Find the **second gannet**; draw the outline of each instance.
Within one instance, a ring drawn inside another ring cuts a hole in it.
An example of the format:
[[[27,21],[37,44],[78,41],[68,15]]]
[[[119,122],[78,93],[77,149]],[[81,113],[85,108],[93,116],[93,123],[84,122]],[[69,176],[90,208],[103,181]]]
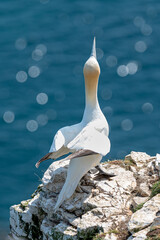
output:
[[[72,153],[66,159],[70,159],[66,180],[64,185],[58,197],[57,202],[55,206],[56,211],[63,202],[63,201],[70,198],[74,192],[81,178],[93,167],[97,166],[100,162],[103,156],[105,156],[110,150],[110,141],[108,137],[109,133],[109,128],[108,123],[100,108],[98,101],[97,95],[98,81],[100,73],[100,68],[96,56],[96,47],[95,38],[94,38],[92,50],[91,55],[85,64],[83,70],[85,82],[85,108],[82,120],[80,123],[71,126],[67,126],[62,128],[58,131],[54,137],[49,153],[47,154],[37,162],[36,167],[38,167],[41,162],[50,159],[56,159],[70,152]]]

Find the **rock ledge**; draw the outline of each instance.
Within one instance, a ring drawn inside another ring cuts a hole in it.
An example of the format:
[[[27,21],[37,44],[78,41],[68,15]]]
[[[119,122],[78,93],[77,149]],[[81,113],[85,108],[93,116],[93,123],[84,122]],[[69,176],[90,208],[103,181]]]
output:
[[[160,237],[160,193],[151,198],[151,189],[153,184],[159,180],[159,157],[151,157],[145,153],[137,152],[132,152],[122,160],[118,160],[101,163],[108,173],[114,173],[116,176],[108,178],[105,174],[100,173],[96,168],[92,169],[81,179],[80,183],[72,197],[63,203],[59,210],[55,213],[53,209],[60,191],[64,183],[66,176],[69,162],[62,160],[52,163],[43,176],[42,183],[32,195],[31,199],[24,201],[17,205],[11,206],[10,211],[10,222],[11,230],[10,239],[54,240],[78,240],[82,239],[91,240],[126,240],[124,239],[132,240],[151,240],[153,235]]]

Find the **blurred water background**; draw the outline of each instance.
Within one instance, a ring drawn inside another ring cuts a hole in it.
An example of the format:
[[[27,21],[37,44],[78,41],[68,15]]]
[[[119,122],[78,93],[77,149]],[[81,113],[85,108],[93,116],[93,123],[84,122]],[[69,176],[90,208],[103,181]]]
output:
[[[155,155],[160,149],[160,49],[159,45],[160,39],[160,4],[158,0],[140,0],[130,1],[126,0],[102,1],[95,0],[91,1],[71,1],[46,0],[22,1],[1,0],[0,6],[0,142],[0,239],[4,239],[9,227],[9,206],[20,202],[21,200],[28,199],[38,184],[43,173],[52,161],[47,161],[37,170],[34,164],[48,151],[54,135],[59,128],[79,122],[82,117],[84,106],[84,91],[83,66],[90,54],[93,36],[97,38],[97,54],[101,69],[99,85],[99,101],[102,109],[110,125],[111,153],[104,159],[121,159],[132,150],[139,151],[144,151],[151,155]]]

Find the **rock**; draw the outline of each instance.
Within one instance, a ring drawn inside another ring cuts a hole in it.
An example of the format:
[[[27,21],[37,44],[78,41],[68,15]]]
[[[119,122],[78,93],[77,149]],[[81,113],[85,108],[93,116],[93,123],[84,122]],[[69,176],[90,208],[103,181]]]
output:
[[[132,239],[136,240],[140,239],[150,233],[153,227],[155,232],[159,226],[160,202],[160,193],[148,201],[152,185],[158,176],[158,172],[153,161],[154,159],[145,153],[141,153],[131,152],[125,159],[125,161],[117,160],[103,163],[103,170],[110,174],[117,175],[111,178],[104,174],[100,174],[96,168],[91,169],[81,180],[75,192],[70,199],[66,200],[61,206],[57,212],[54,212],[54,207],[56,203],[58,195],[64,183],[66,178],[69,161],[60,160],[51,164],[44,174],[42,179],[42,183],[32,195],[32,198],[10,208],[10,216],[11,234],[13,239],[48,240],[67,240],[65,239],[76,240],[84,239],[119,240]],[[134,213],[130,210],[139,204],[146,202],[141,209]],[[151,163],[153,167],[151,175],[151,169],[147,166]],[[128,238],[130,230],[132,236]]]
[[[42,223],[41,228],[42,233],[43,231],[43,240],[54,239],[60,240],[62,239],[67,240],[71,239],[76,240],[76,233],[77,233],[74,228],[63,222],[58,224],[54,226],[54,225],[51,221],[46,218],[45,218]]]
[[[44,174],[42,181],[44,188],[54,193],[59,193],[63,185],[66,178],[69,162],[69,160],[67,161],[60,160],[52,163]]]
[[[147,236],[148,231],[149,233],[150,227],[148,227],[144,229],[135,233],[130,237],[129,236],[128,240],[144,240],[148,237]]]
[[[155,218],[153,222],[149,228],[150,228],[147,234],[146,233],[147,238],[152,239],[150,240],[155,239],[160,239],[160,217],[156,218]]]
[[[150,200],[145,203],[141,209],[136,212],[132,214],[131,218],[128,224],[128,228],[131,233],[133,233],[143,229],[151,225],[155,218],[157,213],[160,211],[160,194],[158,194]]]
[[[155,218],[153,222],[150,226],[150,231],[153,231],[158,229],[159,231],[160,229],[160,217],[156,217],[158,218]],[[157,215],[157,214],[156,213],[156,215]]]
[[[135,233],[131,236],[132,237],[127,239],[129,240],[131,239],[136,240],[145,240],[149,238],[149,240],[153,240],[156,239],[154,240],[160,239],[160,217],[156,218],[155,218],[152,224],[148,227],[142,230]]]
[[[160,154],[156,154],[156,158],[155,165],[156,168],[159,172],[160,174]]]
[[[148,200],[148,197],[141,197],[135,196],[137,197],[133,197],[133,200],[136,206],[137,205],[144,203]]]
[[[148,166],[148,168],[151,172],[152,173],[154,174],[155,170],[159,171],[158,172],[159,177],[160,175],[160,154],[156,154],[156,156],[151,158],[152,160],[153,158],[153,160],[149,162],[147,168]]]
[[[36,215],[38,214],[39,208],[39,200],[40,194],[36,194],[38,195],[34,195],[36,196],[28,202],[28,207],[30,210],[30,212],[33,216],[33,214]]]
[[[130,166],[130,171],[131,171],[135,174],[137,174],[137,168],[134,166]]]
[[[84,202],[85,200],[88,196],[88,194],[87,194],[83,192],[84,193],[74,193],[73,196],[62,204],[63,209],[64,209],[69,212],[74,212],[76,210],[84,209]]]
[[[116,234],[112,233],[110,234],[106,234],[105,238],[103,239],[106,240],[118,240],[118,236]]]
[[[150,191],[149,186],[147,182],[142,182],[141,184],[140,182],[139,188],[139,192],[142,197],[145,197],[150,196],[151,192],[151,189]]]
[[[110,182],[110,185],[115,186],[121,187],[123,189],[129,191],[133,191],[135,189],[136,185],[136,179],[134,177],[133,173],[130,171],[125,170],[124,168],[113,164],[114,165],[111,165],[107,167],[107,172],[109,173],[113,173],[113,171],[116,176],[113,178],[112,182]],[[101,183],[98,184],[101,185]]]
[[[151,157],[149,157],[151,156],[143,152],[136,152],[132,151],[130,154],[125,157],[125,160],[131,160],[138,166],[136,167],[141,167],[146,166],[148,162],[149,162]]]
[[[10,223],[12,231],[12,235],[18,237],[25,237],[30,239],[34,239],[36,235],[41,235],[40,226],[40,224],[43,218],[44,218],[44,214],[42,213],[38,215],[39,216],[32,214],[30,211],[30,209],[27,205],[24,210],[24,208],[22,208],[22,205],[18,204],[20,205],[15,205],[10,208]],[[40,212],[40,209],[37,210]]]

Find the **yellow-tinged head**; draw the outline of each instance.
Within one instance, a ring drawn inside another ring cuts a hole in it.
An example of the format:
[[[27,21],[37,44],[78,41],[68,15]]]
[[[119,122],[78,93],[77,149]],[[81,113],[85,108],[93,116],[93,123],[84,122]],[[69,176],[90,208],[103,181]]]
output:
[[[87,60],[84,66],[83,73],[84,73],[85,83],[86,101],[88,103],[95,105],[97,101],[97,93],[98,81],[100,73],[100,68],[98,62],[96,58],[96,49],[95,38],[94,38],[92,50],[90,58]]]
[[[83,71],[85,79],[89,79],[88,78],[91,80],[97,79],[97,81],[100,74],[100,67],[97,60],[96,55],[96,48],[95,37],[94,37],[92,49],[91,55],[90,57],[86,62],[84,66]]]
[[[98,63],[95,57],[93,56],[91,56],[86,62],[84,66],[83,71],[85,79],[95,80],[96,79],[98,80],[100,73],[100,68]]]

